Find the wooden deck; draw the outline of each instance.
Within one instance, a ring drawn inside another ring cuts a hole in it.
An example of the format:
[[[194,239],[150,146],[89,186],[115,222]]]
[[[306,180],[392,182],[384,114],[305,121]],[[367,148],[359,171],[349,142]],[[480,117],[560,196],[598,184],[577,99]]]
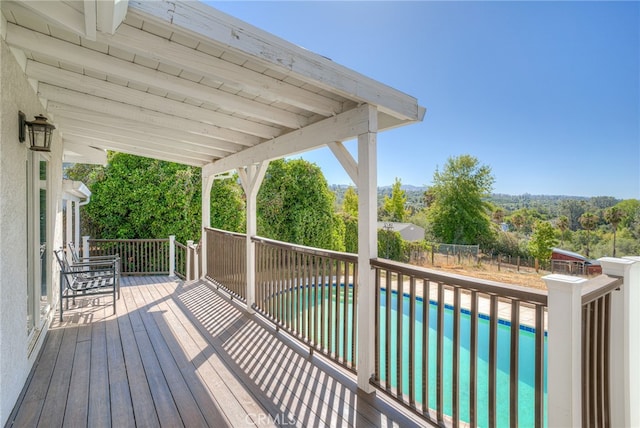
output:
[[[102,296],[94,307],[90,302],[84,307],[66,312],[62,323],[55,321],[46,338],[41,352],[7,426],[22,427],[83,427],[156,427],[295,426],[304,427],[347,426],[402,427],[425,426],[426,422],[392,404],[378,394],[369,396],[357,391],[355,377],[317,356],[310,357],[307,349],[257,316],[247,316],[243,307],[208,283],[200,281],[186,283],[166,277],[125,277],[122,283],[122,298],[118,301],[117,316],[113,315],[109,297]]]

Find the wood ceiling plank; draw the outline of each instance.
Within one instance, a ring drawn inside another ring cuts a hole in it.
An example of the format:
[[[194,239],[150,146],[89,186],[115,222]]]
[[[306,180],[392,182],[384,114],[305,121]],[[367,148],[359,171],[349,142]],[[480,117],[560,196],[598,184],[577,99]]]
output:
[[[187,132],[208,136],[213,138],[238,144],[249,147],[259,144],[262,140],[257,137],[199,122],[127,104],[89,95],[40,82],[38,89],[39,96],[51,100],[108,115],[150,124],[155,126],[172,127]]]
[[[280,128],[265,125],[202,108],[132,89],[122,85],[108,82],[32,61],[28,61],[26,71],[28,76],[41,82],[99,97],[160,112],[174,116],[210,124],[267,139],[273,138],[283,133]]]
[[[45,35],[8,22],[6,40],[9,45],[46,56],[54,57],[58,60],[82,66],[87,74],[111,75],[126,79],[130,82],[148,87],[152,86],[170,92],[183,95],[227,109],[242,111],[244,115],[294,129],[308,125],[308,120],[305,116],[292,113],[206,86],[193,81],[173,76],[127,61],[67,42],[49,37]]]

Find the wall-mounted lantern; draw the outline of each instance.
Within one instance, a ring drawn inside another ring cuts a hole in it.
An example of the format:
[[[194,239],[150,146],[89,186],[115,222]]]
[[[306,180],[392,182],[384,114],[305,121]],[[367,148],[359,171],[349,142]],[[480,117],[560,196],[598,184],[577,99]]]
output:
[[[19,111],[19,141],[23,143],[26,139],[26,134],[28,133],[30,149],[36,151],[50,152],[51,142],[53,132],[55,126],[47,122],[47,118],[42,115],[36,115],[34,120],[30,122],[26,121],[26,117],[23,112]]]

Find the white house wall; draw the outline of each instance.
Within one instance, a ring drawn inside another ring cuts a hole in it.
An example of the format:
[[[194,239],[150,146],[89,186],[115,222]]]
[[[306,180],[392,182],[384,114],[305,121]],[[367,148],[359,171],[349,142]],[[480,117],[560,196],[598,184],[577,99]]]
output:
[[[47,114],[14,54],[2,38],[0,49],[0,425],[5,425],[38,353],[48,325],[48,320],[38,335],[27,336],[27,166],[27,160],[31,153],[27,143],[18,143],[18,110],[24,112],[31,121],[36,113]],[[49,222],[47,226],[51,248],[60,247],[62,240],[61,180],[62,170],[62,142],[56,132],[52,146],[49,177],[52,184],[49,188],[48,197],[52,204],[48,214]],[[57,275],[51,273],[53,291],[57,290]],[[53,304],[57,301],[54,295]]]

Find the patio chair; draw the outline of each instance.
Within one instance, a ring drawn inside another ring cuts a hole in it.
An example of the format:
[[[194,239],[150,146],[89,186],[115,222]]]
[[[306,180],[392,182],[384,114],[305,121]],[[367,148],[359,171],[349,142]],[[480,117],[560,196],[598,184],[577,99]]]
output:
[[[60,321],[63,321],[64,301],[65,299],[68,311],[68,300],[72,299],[75,304],[76,297],[82,297],[100,295],[113,295],[113,313],[116,314],[116,293],[119,298],[119,277],[120,273],[117,268],[118,262],[115,260],[100,260],[70,264],[63,249],[53,251],[60,267]]]
[[[92,256],[80,258],[79,254],[73,242],[68,242],[67,245],[70,256],[71,254],[72,265],[77,265],[88,262],[109,261],[113,261],[116,265],[116,270],[119,278],[121,271],[121,263],[120,258],[118,254],[112,255],[96,256]],[[119,279],[116,287],[117,294],[118,300],[120,297],[120,286]]]

